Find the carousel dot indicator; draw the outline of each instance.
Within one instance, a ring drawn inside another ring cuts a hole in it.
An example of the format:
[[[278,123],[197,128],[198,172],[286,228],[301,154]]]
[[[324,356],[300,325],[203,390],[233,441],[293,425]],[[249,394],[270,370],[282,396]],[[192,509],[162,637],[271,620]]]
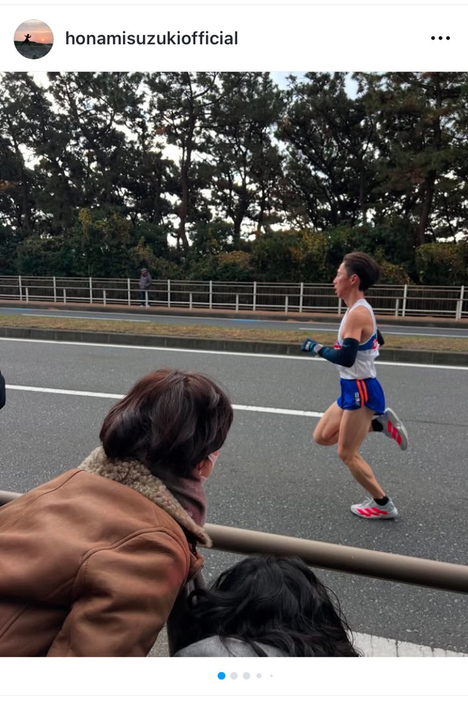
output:
[[[234,680],[238,678],[238,674],[236,672],[232,672],[230,676],[232,680],[233,679]]]
[[[218,675],[218,679],[223,680],[226,678],[226,674],[223,672],[219,672]]]

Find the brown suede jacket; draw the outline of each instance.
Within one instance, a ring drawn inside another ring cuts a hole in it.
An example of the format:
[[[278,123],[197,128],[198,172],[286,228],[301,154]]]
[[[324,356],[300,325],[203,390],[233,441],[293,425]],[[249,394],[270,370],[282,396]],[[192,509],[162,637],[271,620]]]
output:
[[[81,465],[34,489],[0,509],[0,656],[146,656],[166,621],[177,596],[183,586],[201,567],[203,559],[188,542],[186,534],[200,545],[210,546],[206,532],[196,524],[159,479],[155,477],[138,461],[110,461],[99,447]]]

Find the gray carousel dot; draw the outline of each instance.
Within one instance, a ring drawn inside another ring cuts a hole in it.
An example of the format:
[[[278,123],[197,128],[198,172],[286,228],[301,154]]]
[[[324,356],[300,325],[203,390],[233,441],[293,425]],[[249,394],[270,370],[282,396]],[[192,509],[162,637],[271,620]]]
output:
[[[232,672],[230,676],[233,680],[237,679],[238,675],[236,672]]]
[[[246,672],[243,674],[243,678],[245,679],[249,679],[250,677],[250,673]]]
[[[256,677],[259,678],[263,677],[262,676],[259,672]]]

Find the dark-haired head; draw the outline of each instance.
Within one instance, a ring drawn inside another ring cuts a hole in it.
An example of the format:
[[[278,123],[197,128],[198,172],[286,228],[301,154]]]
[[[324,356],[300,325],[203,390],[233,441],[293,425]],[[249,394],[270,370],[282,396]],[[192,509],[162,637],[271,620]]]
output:
[[[358,276],[359,280],[359,290],[365,291],[376,283],[380,276],[380,269],[374,258],[363,252],[352,252],[344,256],[343,263],[349,276],[354,274]]]
[[[253,556],[245,559],[223,573],[208,590],[196,590],[190,595],[187,614],[184,618],[184,632],[177,644],[178,649],[205,638],[216,635],[223,639],[236,637],[249,643],[260,656],[266,655],[257,644],[265,644],[278,648],[288,656],[358,656],[349,639],[349,629],[337,602],[333,604],[327,589],[303,561],[297,558],[287,558],[271,556]]]
[[[168,369],[159,369],[141,378],[124,398],[112,408],[103,423],[100,436],[105,452],[112,459],[137,458],[155,475],[162,477],[169,472],[175,476],[186,477],[192,473],[196,466],[223,445],[233,419],[233,410],[227,394],[214,380],[204,374]]]

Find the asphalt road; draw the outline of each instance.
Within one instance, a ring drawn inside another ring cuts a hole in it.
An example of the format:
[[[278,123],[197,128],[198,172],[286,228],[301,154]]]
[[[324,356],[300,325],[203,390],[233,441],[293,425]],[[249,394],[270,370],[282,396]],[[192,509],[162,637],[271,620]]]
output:
[[[334,449],[315,446],[310,438],[317,419],[260,411],[236,410],[233,427],[207,488],[210,522],[457,563],[468,563],[466,448],[468,435],[466,404],[468,369],[395,365],[379,363],[379,376],[386,391],[388,403],[397,409],[410,433],[411,445],[406,454],[383,435],[370,436],[362,451],[400,510],[401,517],[393,522],[368,522],[354,517],[348,507],[364,495],[338,460]],[[338,380],[336,369],[323,361],[297,357],[266,357],[150,348],[146,349],[1,340],[1,368],[9,385],[122,394],[142,375],[157,367],[170,366],[209,373],[228,388],[234,403],[262,408],[323,411],[337,396]],[[78,464],[97,444],[101,421],[115,399],[15,390],[9,390],[0,418],[2,489],[23,492]],[[424,645],[468,652],[466,596],[321,570],[322,579],[336,591],[353,630]],[[236,560],[231,554],[212,552],[206,555],[205,577],[211,578]]]
[[[171,325],[199,325],[242,328],[295,330],[307,332],[337,332],[339,325],[328,322],[281,321],[268,319],[263,320],[204,317],[201,310],[199,316],[174,316],[151,314],[124,313],[116,310],[112,312],[101,312],[81,310],[77,311],[44,310],[24,308],[2,308],[0,310],[0,315],[23,315],[26,321],[28,317],[60,317],[80,319],[113,320],[124,320],[142,323],[155,322]],[[413,327],[391,324],[385,324],[379,323],[379,327],[384,334],[404,336],[435,336],[457,338],[468,338],[468,328],[456,329],[452,328],[426,327],[417,326]]]

